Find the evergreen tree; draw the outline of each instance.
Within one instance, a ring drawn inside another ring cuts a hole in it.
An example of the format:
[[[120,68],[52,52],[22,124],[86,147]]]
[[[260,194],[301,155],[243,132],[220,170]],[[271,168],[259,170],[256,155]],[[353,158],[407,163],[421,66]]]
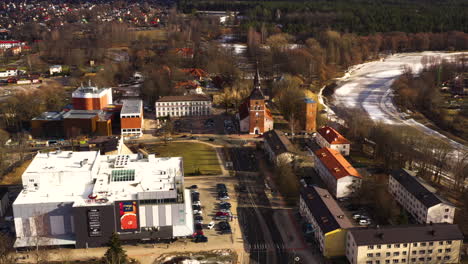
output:
[[[125,250],[122,248],[121,243],[119,237],[116,233],[113,233],[110,239],[109,243],[109,247],[104,256],[103,261],[104,263],[109,264],[124,264],[129,263]]]

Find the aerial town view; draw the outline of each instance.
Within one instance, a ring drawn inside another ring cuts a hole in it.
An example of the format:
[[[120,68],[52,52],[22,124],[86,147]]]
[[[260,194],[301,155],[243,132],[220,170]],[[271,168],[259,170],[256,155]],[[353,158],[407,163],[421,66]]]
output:
[[[0,264],[414,264],[468,264],[468,1],[462,0],[28,0],[0,0]]]

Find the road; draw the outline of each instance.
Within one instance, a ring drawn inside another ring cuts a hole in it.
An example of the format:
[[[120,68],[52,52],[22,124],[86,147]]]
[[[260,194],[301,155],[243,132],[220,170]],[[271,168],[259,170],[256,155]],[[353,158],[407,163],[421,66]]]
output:
[[[242,148],[236,147],[229,150],[240,185],[246,186],[245,191],[239,193],[237,213],[244,238],[245,249],[250,253],[250,263],[286,264],[325,263],[318,252],[314,251],[305,244],[302,234],[292,216],[292,210],[289,208],[283,208],[273,207],[266,193],[264,177],[254,172],[258,171],[258,159],[254,148]]]

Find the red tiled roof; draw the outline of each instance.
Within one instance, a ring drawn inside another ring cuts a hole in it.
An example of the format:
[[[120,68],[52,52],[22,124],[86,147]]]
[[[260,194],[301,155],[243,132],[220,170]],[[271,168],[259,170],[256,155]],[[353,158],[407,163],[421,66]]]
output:
[[[19,41],[6,41],[2,40],[1,39],[0,44],[17,44],[22,42]]]
[[[195,82],[191,81],[187,81],[185,82],[180,82],[176,83],[175,87],[179,89],[181,88],[192,89],[196,88],[198,86]]]
[[[359,173],[338,151],[328,148],[323,148],[316,151],[315,150],[315,154],[333,176],[338,179],[348,176],[352,176],[360,178],[363,177]]]
[[[351,143],[338,132],[334,129],[332,127],[326,126],[317,130],[317,134],[318,132],[328,143],[333,144],[348,144]]]
[[[206,77],[208,75],[207,72],[202,69],[196,68],[185,68],[187,69],[182,69],[182,71],[191,74],[192,76],[199,77]]]

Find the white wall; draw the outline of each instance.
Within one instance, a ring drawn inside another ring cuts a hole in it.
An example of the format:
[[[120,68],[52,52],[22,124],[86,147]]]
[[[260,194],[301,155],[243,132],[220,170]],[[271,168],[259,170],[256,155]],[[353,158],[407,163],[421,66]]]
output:
[[[358,184],[357,185],[359,188],[361,184],[361,179],[356,177],[351,176],[347,176],[342,178],[338,179],[337,184],[337,191],[336,198],[348,197],[353,195],[353,189],[350,187],[354,184]]]
[[[453,223],[454,219],[455,208],[452,206],[445,204],[441,203],[439,204],[429,208],[428,210],[427,219],[427,223]]]

